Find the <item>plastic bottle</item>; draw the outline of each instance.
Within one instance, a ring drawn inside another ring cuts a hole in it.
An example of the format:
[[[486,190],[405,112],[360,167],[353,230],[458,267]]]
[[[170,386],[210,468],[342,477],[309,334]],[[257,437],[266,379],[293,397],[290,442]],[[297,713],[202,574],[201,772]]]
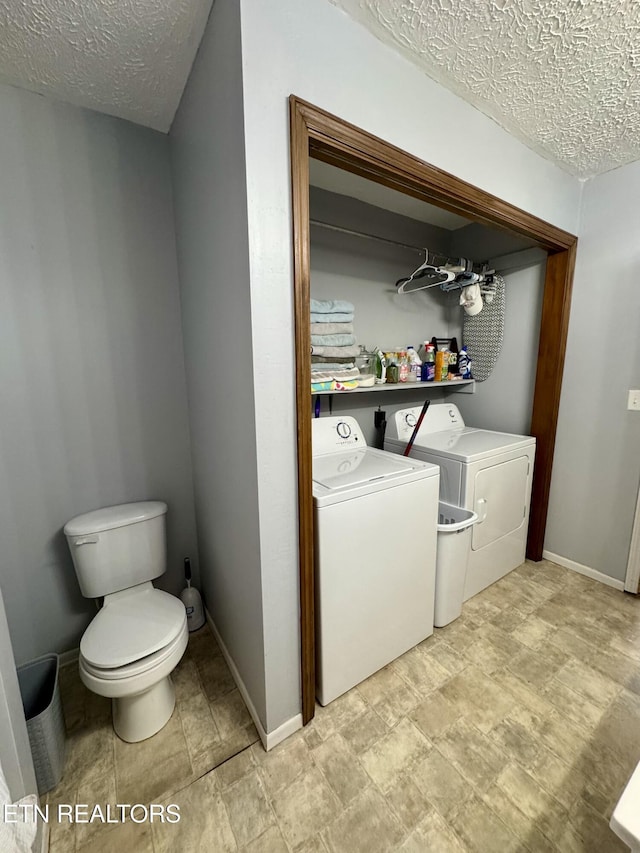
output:
[[[454,377],[459,373],[458,360],[459,356],[457,340],[454,336],[450,341],[449,355],[448,374]]]
[[[421,370],[421,381],[434,381],[435,375],[435,351],[433,346],[430,342],[425,342],[424,347],[425,351],[424,358]]]
[[[468,355],[466,346],[463,346],[460,351],[458,361],[458,367],[461,378],[466,379],[472,378],[471,369],[471,361]]]
[[[434,381],[438,382],[442,381],[443,375],[443,370],[447,369],[448,365],[449,364],[445,365],[445,351],[439,349],[435,354],[435,370]]]
[[[410,371],[408,378],[408,382],[413,382],[420,381],[422,362],[418,354],[413,346],[409,346],[407,349]]]
[[[446,381],[448,378],[449,364],[450,358],[450,354],[449,350],[443,350],[443,359],[441,377],[441,381]]]
[[[396,353],[390,351],[385,354],[387,361],[386,382],[390,384],[397,384],[399,379],[399,374]]]
[[[191,574],[190,559],[185,556],[184,563],[184,568],[187,587],[180,593],[180,597],[185,607],[187,616],[187,623],[189,632],[197,630],[203,626],[205,620],[202,600],[199,592],[196,588],[191,586]]]
[[[409,362],[406,351],[402,350],[399,352],[398,373],[398,381],[402,383],[407,383],[410,370],[409,366]]]
[[[376,377],[375,384],[384,384],[386,381],[386,377],[387,361],[383,352],[378,347],[376,350],[377,359],[376,357]]]

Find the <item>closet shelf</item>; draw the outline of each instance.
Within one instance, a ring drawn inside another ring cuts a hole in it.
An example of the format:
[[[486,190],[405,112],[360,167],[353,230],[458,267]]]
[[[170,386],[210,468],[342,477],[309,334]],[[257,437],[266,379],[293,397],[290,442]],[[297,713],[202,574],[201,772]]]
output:
[[[360,387],[352,390],[338,391],[331,390],[311,392],[311,397],[337,395],[345,397],[356,394],[383,392],[410,391],[429,391],[439,389],[458,390],[462,393],[475,393],[475,380],[471,379],[463,380],[449,380],[438,382],[419,382],[384,384],[367,387]]]

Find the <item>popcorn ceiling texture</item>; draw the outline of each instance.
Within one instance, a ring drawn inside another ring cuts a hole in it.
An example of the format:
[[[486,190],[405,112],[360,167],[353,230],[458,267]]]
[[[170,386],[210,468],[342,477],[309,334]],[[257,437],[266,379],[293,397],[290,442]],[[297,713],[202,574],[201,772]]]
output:
[[[386,43],[398,49],[428,75],[488,115],[537,152],[580,178],[591,177],[640,158],[640,3],[636,0],[418,0],[330,0]]]
[[[207,20],[212,0],[0,0],[0,82],[21,87],[116,116],[162,131],[168,131],[176,110]]]

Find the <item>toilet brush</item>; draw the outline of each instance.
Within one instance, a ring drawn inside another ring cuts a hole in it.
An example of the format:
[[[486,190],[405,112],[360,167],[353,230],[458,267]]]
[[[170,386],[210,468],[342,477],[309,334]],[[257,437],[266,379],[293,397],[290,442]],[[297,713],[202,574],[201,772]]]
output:
[[[185,556],[184,563],[185,577],[187,585],[186,589],[181,592],[180,597],[185,607],[187,616],[188,628],[190,633],[202,627],[205,621],[203,605],[200,593],[196,588],[191,586],[191,572],[190,559]]]

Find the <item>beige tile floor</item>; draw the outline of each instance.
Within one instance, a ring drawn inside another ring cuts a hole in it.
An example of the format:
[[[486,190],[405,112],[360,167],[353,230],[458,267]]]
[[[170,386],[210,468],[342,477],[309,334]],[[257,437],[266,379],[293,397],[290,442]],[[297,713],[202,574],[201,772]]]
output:
[[[60,669],[61,694],[68,735],[66,765],[61,783],[47,795],[49,804],[158,803],[258,741],[258,734],[210,629],[206,626],[190,636],[187,651],[172,676],[176,692],[176,708],[168,724],[153,738],[137,744],[127,744],[117,737],[112,729],[110,701],[88,691],[80,681],[76,663]],[[94,823],[72,827],[67,824],[51,825],[50,846],[52,853],[112,849],[103,846],[102,835],[108,846],[114,838],[104,831],[104,825]],[[138,849],[138,842],[133,847],[119,847],[120,853]],[[142,836],[150,835],[149,827]]]
[[[157,796],[144,779],[162,778],[163,801],[181,806],[180,824],[126,824],[54,835],[54,850],[213,853],[242,850],[254,853],[387,853],[394,850],[410,853],[545,851],[606,853],[626,849],[607,827],[611,811],[640,755],[640,601],[547,562],[527,564],[467,603],[462,617],[324,709],[319,707],[313,723],[267,754],[257,742],[193,782],[185,764],[195,765],[181,708],[179,722],[171,722],[182,751],[141,745],[137,776],[118,771],[122,750],[101,727],[91,731],[81,749],[72,749],[69,773],[81,802],[106,802],[116,796]],[[194,731],[206,738],[200,720],[205,707],[193,700]],[[196,756],[212,748],[200,741]],[[179,723],[187,743],[180,740]]]

